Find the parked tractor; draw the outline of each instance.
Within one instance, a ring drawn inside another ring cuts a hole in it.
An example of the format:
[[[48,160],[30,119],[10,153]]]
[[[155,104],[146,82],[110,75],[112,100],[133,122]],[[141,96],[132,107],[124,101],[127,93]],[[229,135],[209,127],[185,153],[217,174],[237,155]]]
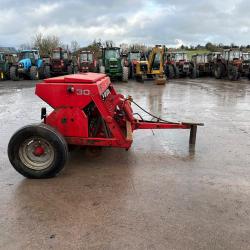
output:
[[[176,68],[175,57],[173,53],[167,53],[166,57],[165,66],[165,74],[169,79],[178,78],[179,76],[179,71],[177,67]]]
[[[228,79],[234,81],[239,79],[241,74],[242,68],[242,52],[238,49],[228,49],[223,51],[222,56],[218,58],[215,64],[214,70],[214,74],[215,78],[220,79],[224,77],[228,77]]]
[[[157,84],[161,85],[166,83],[166,80],[164,72],[165,52],[165,46],[156,45],[149,54],[148,60],[144,61],[141,61],[136,64],[136,72],[135,76],[137,81],[141,82],[145,82],[143,81],[149,79],[154,79],[156,83]]]
[[[112,79],[120,79],[124,82],[128,81],[129,72],[128,65],[124,64],[124,60],[122,60],[120,49],[119,47],[104,47],[106,48],[102,48],[102,58],[100,62],[100,71],[101,73],[105,73]]]
[[[10,68],[10,79],[15,81],[23,78],[27,78],[32,80],[36,80],[40,78],[43,78],[44,68],[43,61],[40,57],[39,51],[37,50],[22,50],[18,55],[19,60],[18,63],[13,64]]]
[[[211,66],[208,60],[208,55],[206,54],[195,54],[197,55],[193,55],[191,61],[194,66],[196,70],[196,75],[197,77],[202,76],[207,76],[211,75]]]
[[[178,78],[179,76],[182,77],[190,76],[192,78],[196,78],[197,76],[197,71],[195,65],[191,62],[188,61],[187,53],[185,52],[176,52],[174,53],[174,57],[176,68],[176,77]]]
[[[128,57],[129,73],[129,78],[130,78],[134,79],[136,72],[136,64],[141,61],[146,61],[147,59],[144,53],[138,50],[135,50],[128,52]]]
[[[89,51],[82,51],[78,54],[77,59],[77,68],[79,72],[98,72],[99,70],[98,66],[97,61],[93,52]]]
[[[53,49],[51,56],[48,58],[44,58],[45,66],[44,65],[44,70],[45,78],[47,78],[51,76],[52,75],[61,75],[70,74],[74,73],[74,67],[75,65],[73,63],[71,53],[67,50],[62,49],[64,48],[58,47],[60,48]]]
[[[242,53],[242,75],[248,77],[249,81],[250,79],[250,52],[246,52],[248,53]]]
[[[208,61],[210,68],[211,72],[210,73],[211,76],[214,76],[216,62],[221,58],[221,52],[212,52],[208,54],[207,55]]]
[[[16,63],[16,56],[12,54],[1,52],[0,53],[0,80],[3,80],[10,79],[10,69],[12,65]]]

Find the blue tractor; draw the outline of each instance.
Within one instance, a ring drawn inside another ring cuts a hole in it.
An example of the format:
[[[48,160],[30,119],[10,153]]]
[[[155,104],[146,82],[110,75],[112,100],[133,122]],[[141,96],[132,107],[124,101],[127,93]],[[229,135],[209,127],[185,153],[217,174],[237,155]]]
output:
[[[21,79],[26,78],[33,80],[38,80],[39,78],[43,78],[44,72],[44,68],[43,61],[40,57],[39,51],[37,50],[23,50],[18,54],[19,59],[18,63],[10,67],[10,79],[16,81]]]

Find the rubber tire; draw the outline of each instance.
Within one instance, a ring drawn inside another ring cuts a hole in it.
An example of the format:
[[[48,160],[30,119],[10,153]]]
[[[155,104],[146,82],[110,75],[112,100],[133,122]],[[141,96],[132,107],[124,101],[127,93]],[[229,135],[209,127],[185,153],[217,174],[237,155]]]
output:
[[[180,76],[179,68],[175,66],[175,78],[179,78]]]
[[[73,74],[75,74],[79,73],[79,71],[78,66],[74,66],[73,70],[74,68]]]
[[[18,72],[17,71],[17,67],[15,66],[11,66],[10,69],[10,79],[13,81],[18,81],[19,79]]]
[[[50,66],[49,65],[45,65],[44,67],[44,71],[43,76],[44,74],[44,79],[52,77],[51,76]]]
[[[166,78],[173,79],[175,75],[174,66],[172,65],[166,65],[166,70],[165,75],[168,77]]]
[[[124,82],[128,82],[128,80],[129,72],[128,67],[123,67],[122,70],[122,81]]]
[[[72,74],[73,72],[72,67],[73,66],[69,65],[67,67],[67,74]]]
[[[12,165],[16,170],[18,172],[24,176],[28,178],[38,179],[49,178],[56,176],[64,167],[68,159],[68,147],[66,142],[63,136],[57,131],[53,128],[42,123],[41,124],[29,125],[22,128],[17,131],[11,138],[8,145],[8,156],[10,161]],[[48,168],[41,170],[34,170],[24,165],[20,159],[19,154],[19,150],[21,143],[27,139],[33,136],[38,136],[43,138],[50,142],[54,149],[55,156],[54,160]]]
[[[39,79],[38,72],[38,68],[35,66],[31,66],[30,71],[30,79],[33,80],[38,80]]]
[[[239,75],[238,68],[234,66],[229,66],[228,69],[228,79],[232,81],[235,81],[239,79]]]
[[[197,70],[195,66],[192,67],[191,78],[193,79],[197,78]]]
[[[223,71],[225,71],[223,69],[224,67],[222,63],[218,63],[216,66],[215,64],[214,75],[216,79],[221,79],[223,75]]]
[[[100,66],[100,73],[104,73],[105,75],[105,66]]]
[[[200,73],[199,69],[196,69],[196,77],[199,78],[200,77]]]

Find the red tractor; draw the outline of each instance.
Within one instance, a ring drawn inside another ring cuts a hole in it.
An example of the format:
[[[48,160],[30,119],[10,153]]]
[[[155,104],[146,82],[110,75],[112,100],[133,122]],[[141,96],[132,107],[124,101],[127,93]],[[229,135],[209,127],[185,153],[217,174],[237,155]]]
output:
[[[129,69],[129,78],[130,78],[134,79],[136,74],[136,67],[137,63],[143,61],[141,62],[147,61],[147,59],[145,55],[142,51],[137,50],[133,50],[128,52],[128,57],[127,57]]]
[[[133,131],[140,129],[190,129],[190,144],[195,144],[197,126],[202,124],[196,123],[172,122],[162,119],[151,114],[155,121],[135,117],[131,106],[132,102],[143,110],[130,96],[126,97],[116,92],[108,77],[104,74],[90,73],[86,73],[50,78],[36,85],[36,93],[40,98],[48,103],[54,110],[47,116],[46,109],[42,107],[41,114],[42,123],[35,125],[28,125],[18,130],[11,138],[8,147],[8,156],[11,163],[16,170],[23,175],[29,178],[46,178],[55,176],[63,169],[68,157],[68,145],[76,145],[86,147],[115,147],[129,149],[133,141]]]
[[[78,55],[77,59],[77,63],[78,71],[81,72],[98,72],[99,70],[98,64],[96,59],[94,53],[90,51],[81,51]]]
[[[191,78],[195,78],[197,77],[197,73],[195,65],[193,63],[188,61],[187,53],[185,52],[175,52],[173,53],[174,57],[175,63],[176,68],[175,77],[178,77],[177,78],[181,76],[182,77],[190,76]]]
[[[165,75],[166,75],[168,79],[178,78],[179,76],[179,71],[177,67],[176,66],[175,57],[173,53],[167,53],[166,57],[165,66]]]
[[[246,77],[248,77],[249,81],[250,79],[250,52],[244,52],[246,53],[242,53],[242,75]]]
[[[224,77],[228,77],[228,79],[234,81],[239,79],[242,71],[242,52],[238,49],[226,49],[228,50],[224,50],[221,56],[217,58],[217,59],[214,66],[214,74],[215,78],[220,79]]]
[[[55,49],[52,52],[51,57],[42,59],[44,60],[45,67],[44,65],[44,73],[46,79],[52,75],[61,75],[70,74],[74,73],[74,65],[71,54],[68,50],[64,50],[64,49],[60,47]]]

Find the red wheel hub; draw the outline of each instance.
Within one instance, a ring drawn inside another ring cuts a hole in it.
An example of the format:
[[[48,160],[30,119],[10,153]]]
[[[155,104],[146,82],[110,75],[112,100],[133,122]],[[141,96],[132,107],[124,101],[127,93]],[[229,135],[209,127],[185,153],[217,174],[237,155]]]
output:
[[[43,147],[39,146],[37,146],[34,151],[33,154],[36,156],[40,156],[44,154],[44,152],[45,152]]]

